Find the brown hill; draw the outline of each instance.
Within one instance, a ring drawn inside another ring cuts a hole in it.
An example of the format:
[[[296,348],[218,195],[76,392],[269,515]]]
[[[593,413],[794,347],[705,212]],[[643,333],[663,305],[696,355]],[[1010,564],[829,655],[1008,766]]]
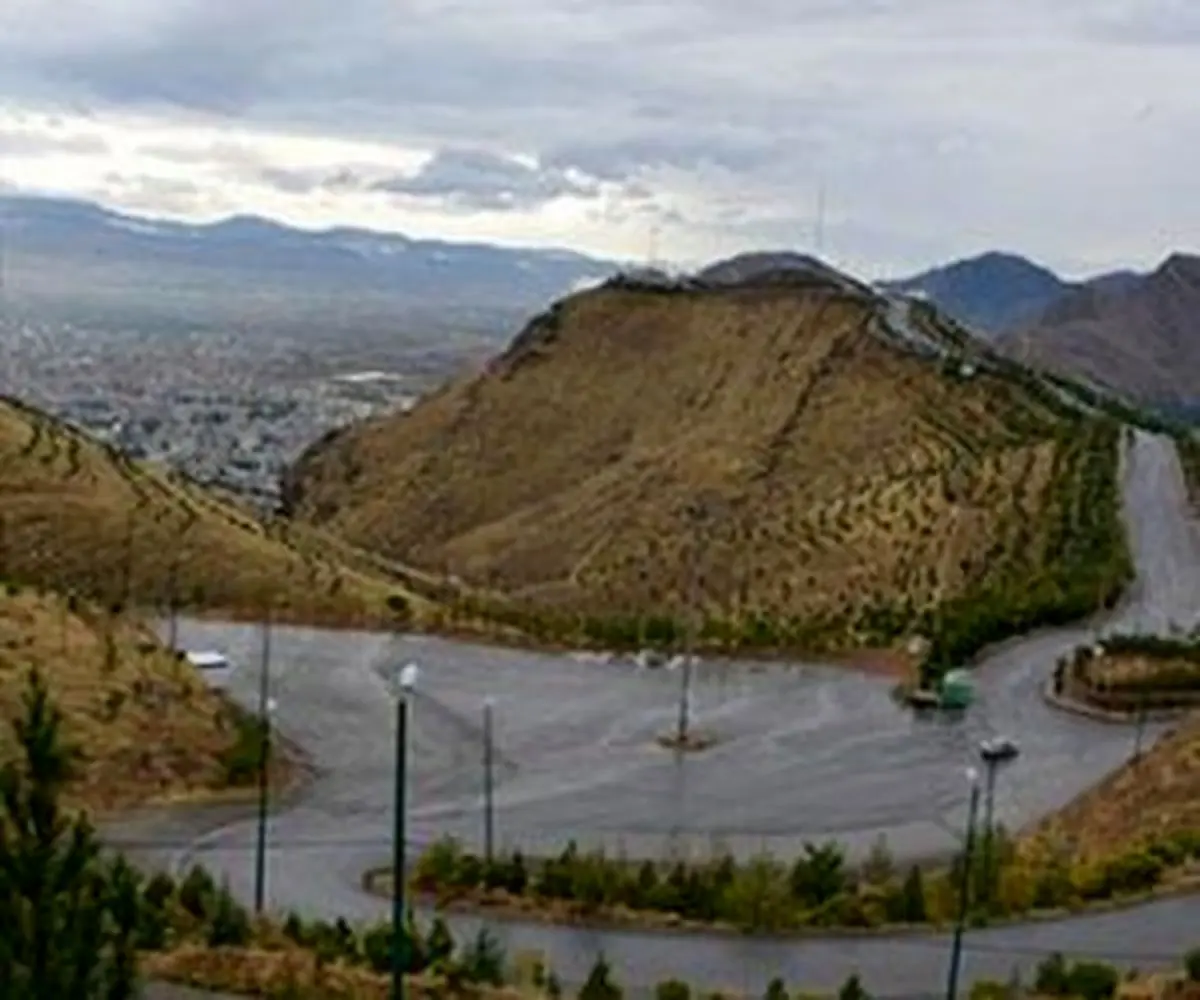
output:
[[[533,322],[485,373],[453,382],[406,414],[376,420],[332,436],[303,456],[287,489],[295,514],[363,547],[462,581],[522,610],[521,626],[561,637],[579,623],[590,638],[630,642],[675,634],[693,594],[706,619],[707,639],[724,644],[826,646],[890,640],[913,628],[954,627],[977,635],[1030,620],[1070,589],[1080,561],[1094,557],[1106,567],[1088,583],[1092,603],[1124,572],[1116,516],[1116,427],[1082,417],[1028,377],[990,365],[960,370],[964,337],[921,306],[899,325],[881,299],[816,280],[778,281],[751,287],[705,288],[691,281],[673,291],[619,282],[569,298]]]
[[[222,787],[230,776],[225,757],[235,748],[240,734],[225,706],[190,666],[179,662],[129,619],[112,619],[95,606],[9,586],[0,590],[0,760],[8,759],[13,749],[10,721],[19,716],[29,668],[39,669],[55,702],[64,715],[64,736],[85,752],[71,797],[75,802],[97,810],[117,808],[149,800],[190,795]]]
[[[1029,842],[1047,847],[1068,845],[1078,859],[1110,856],[1133,845],[1184,833],[1200,832],[1200,713],[1193,713],[1139,759],[1127,764],[1027,833]]]
[[[303,527],[287,525],[266,526],[190,484],[134,462],[33,408],[9,400],[0,402],[0,579],[34,584],[47,589],[99,599],[106,603],[164,608],[173,603],[189,611],[209,611],[237,617],[258,618],[269,609],[278,619],[327,624],[393,623],[405,617],[405,595],[369,570],[365,559]],[[423,614],[424,602],[415,601],[409,610]]]
[[[1144,276],[1125,276],[1121,281],[1082,286],[1059,300],[1031,327],[1001,339],[1002,349],[1026,362],[1092,380],[1147,402],[1174,404],[1196,402],[1200,394],[1200,257],[1177,254],[1168,258],[1156,271]]]

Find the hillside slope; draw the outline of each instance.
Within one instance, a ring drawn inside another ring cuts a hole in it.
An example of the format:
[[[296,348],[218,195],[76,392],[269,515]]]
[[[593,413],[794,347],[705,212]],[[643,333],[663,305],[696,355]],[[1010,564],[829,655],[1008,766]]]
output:
[[[561,637],[580,627],[594,640],[617,643],[672,639],[691,606],[700,605],[712,644],[820,647],[884,642],[916,629],[947,636],[947,656],[958,655],[981,636],[1040,619],[1050,606],[1080,611],[1112,596],[1129,570],[1117,513],[1117,425],[1085,417],[1034,382],[981,368],[959,376],[959,358],[977,354],[958,329],[925,323],[929,313],[808,279],[714,289],[687,282],[674,292],[619,282],[569,298],[533,321],[486,373],[451,384],[406,414],[370,422],[331,437],[304,456],[286,490],[295,514],[362,546],[465,581],[523,613],[509,616],[529,630]]]
[[[1178,406],[1200,401],[1200,320],[1200,257],[1175,254],[1148,276],[1128,276],[1119,281],[1081,287],[1054,303],[1034,325],[1001,339],[1000,344],[1010,354],[1032,364],[1083,377],[1126,394],[1144,402]]]
[[[94,606],[8,585],[0,591],[0,760],[8,759],[12,751],[10,721],[20,715],[27,670],[39,669],[58,708],[63,712],[66,738],[85,752],[71,796],[75,802],[97,810],[117,808],[149,800],[188,795],[223,786],[228,776],[223,759],[237,742],[237,731],[224,705],[190,666],[181,663],[127,619],[112,619]]]
[[[303,529],[271,530],[197,488],[135,463],[40,412],[10,400],[0,402],[0,578],[125,605],[215,612],[236,617],[259,618],[268,610],[278,618],[301,622],[332,624],[392,623],[404,620],[406,601],[397,598],[398,590],[369,572],[346,568],[353,555]],[[419,615],[423,605],[418,600],[407,609]]]

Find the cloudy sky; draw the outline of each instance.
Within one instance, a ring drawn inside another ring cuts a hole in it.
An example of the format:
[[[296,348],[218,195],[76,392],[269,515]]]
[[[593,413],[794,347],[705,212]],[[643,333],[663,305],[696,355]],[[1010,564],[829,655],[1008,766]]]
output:
[[[606,254],[693,261],[749,247],[813,247],[819,190],[825,189],[824,252],[871,278],[991,247],[1018,249],[1071,274],[1119,265],[1150,266],[1170,247],[1195,247],[1200,229],[1200,0],[293,0],[0,0],[0,185],[30,191],[75,194],[138,213],[202,219],[249,211],[308,226],[360,224],[424,235],[566,245]]]

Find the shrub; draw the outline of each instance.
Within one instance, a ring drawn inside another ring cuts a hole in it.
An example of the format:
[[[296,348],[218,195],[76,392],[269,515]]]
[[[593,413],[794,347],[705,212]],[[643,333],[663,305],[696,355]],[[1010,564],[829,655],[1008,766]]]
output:
[[[691,1000],[691,989],[686,983],[676,979],[670,979],[658,983],[655,989],[655,1000]]]
[[[204,920],[210,911],[210,906],[218,888],[211,875],[199,865],[193,865],[178,888],[178,899],[185,911],[198,920]]]
[[[246,910],[234,898],[227,886],[222,886],[212,899],[212,909],[207,929],[206,939],[209,947],[243,947],[249,943],[251,936],[251,923]]]
[[[623,1000],[623,991],[614,981],[610,965],[605,955],[601,952],[597,957],[584,984],[578,994],[578,1000]]]
[[[1117,970],[1109,964],[1085,961],[1076,963],[1070,969],[1067,980],[1067,991],[1070,996],[1090,1000],[1109,1000],[1115,993],[1120,980]]]
[[[1200,983],[1200,946],[1188,952],[1184,959],[1184,966],[1185,972],[1189,980],[1194,983]]]

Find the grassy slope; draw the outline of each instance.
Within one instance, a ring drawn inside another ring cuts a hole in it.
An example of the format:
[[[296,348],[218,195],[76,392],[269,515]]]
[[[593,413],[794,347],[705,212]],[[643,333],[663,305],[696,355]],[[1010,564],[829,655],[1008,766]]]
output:
[[[1060,846],[1070,845],[1079,858],[1102,857],[1154,838],[1179,832],[1200,830],[1200,713],[1194,713],[1136,762],[1126,765],[1081,795],[1065,808],[1046,819],[1029,833],[1029,842]]]
[[[237,739],[222,703],[190,666],[180,663],[130,620],[118,619],[110,626],[108,614],[91,605],[11,587],[0,592],[0,759],[12,752],[9,721],[19,715],[27,670],[39,668],[59,709],[64,713],[66,737],[86,753],[72,799],[93,809],[111,809],[153,799],[178,796],[221,786],[225,778],[222,755]]]
[[[398,590],[376,575],[350,569],[334,545],[295,525],[268,530],[245,513],[218,501],[194,486],[134,463],[39,412],[9,401],[0,403],[0,576],[106,601],[165,607],[173,597],[187,609],[217,612],[234,617],[259,618],[268,607],[278,618],[317,624],[346,625],[395,621],[386,599]]]
[[[309,452],[296,471],[298,515],[365,547],[537,608],[585,615],[679,615],[689,589],[691,559],[699,562],[699,593],[706,617],[752,634],[759,619],[782,624],[806,643],[856,644],[938,606],[1043,572],[1063,557],[1053,537],[1054,503],[1074,504],[1081,457],[1068,443],[1088,438],[1114,468],[1116,435],[1036,395],[1013,379],[982,374],[965,381],[945,376],[936,363],[901,352],[870,333],[877,320],[865,303],[823,290],[782,289],[672,295],[609,289],[580,294],[535,322],[483,376],[458,381],[404,415],[364,424]],[[708,527],[694,530],[686,505],[699,496],[711,501]]]

